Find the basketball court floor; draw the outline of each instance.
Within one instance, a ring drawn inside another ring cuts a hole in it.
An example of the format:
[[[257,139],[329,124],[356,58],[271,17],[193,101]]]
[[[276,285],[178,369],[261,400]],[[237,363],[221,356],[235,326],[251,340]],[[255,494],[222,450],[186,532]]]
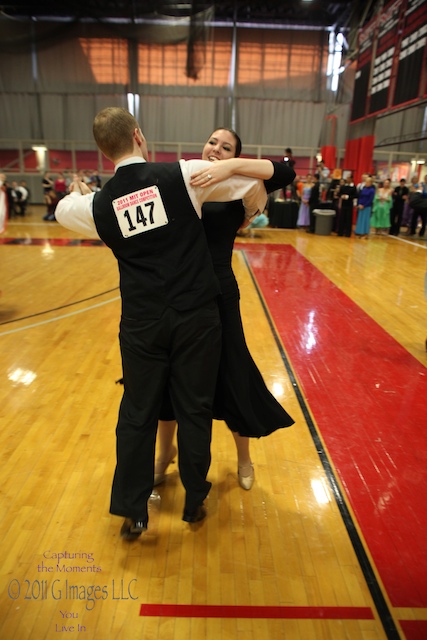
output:
[[[43,222],[43,209],[34,205],[24,219],[12,219],[0,240],[0,357],[1,367],[0,410],[0,527],[1,561],[0,638],[7,640],[50,640],[57,637],[104,640],[364,640],[396,639],[425,640],[427,636],[426,470],[427,310],[423,284],[427,265],[426,240],[372,235],[369,240],[313,235],[294,229],[265,229],[236,240],[233,264],[241,292],[241,306],[248,345],[271,391],[293,417],[296,424],[250,444],[256,479],[251,492],[238,487],[235,444],[224,422],[214,421],[207,519],[194,526],[181,521],[184,494],[175,462],[149,500],[150,529],[131,545],[120,540],[121,519],[108,514],[110,489],[115,462],[115,428],[122,387],[115,382],[122,376],[117,334],[120,306],[116,260],[100,242],[85,240],[52,222]]]

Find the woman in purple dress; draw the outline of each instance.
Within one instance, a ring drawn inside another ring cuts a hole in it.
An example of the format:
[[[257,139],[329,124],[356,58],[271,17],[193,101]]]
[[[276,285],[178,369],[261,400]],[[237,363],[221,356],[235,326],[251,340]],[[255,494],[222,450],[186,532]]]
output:
[[[314,184],[312,180],[311,174],[307,174],[307,179],[303,187],[301,202],[299,209],[297,221],[297,227],[309,228],[310,224],[310,209],[309,202],[312,188]]]

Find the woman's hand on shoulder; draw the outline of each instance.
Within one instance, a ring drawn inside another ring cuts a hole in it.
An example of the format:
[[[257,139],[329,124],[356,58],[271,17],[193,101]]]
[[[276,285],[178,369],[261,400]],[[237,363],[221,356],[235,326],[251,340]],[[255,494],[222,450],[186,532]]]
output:
[[[226,159],[228,160],[215,161],[211,162],[209,167],[207,167],[192,174],[190,182],[191,186],[196,187],[206,187],[220,182],[232,176],[234,173],[232,162],[235,159]]]
[[[73,175],[73,181],[70,185],[69,190],[71,192],[81,193],[79,194],[86,195],[92,193],[92,191],[88,185],[84,182],[79,179],[77,175]]]

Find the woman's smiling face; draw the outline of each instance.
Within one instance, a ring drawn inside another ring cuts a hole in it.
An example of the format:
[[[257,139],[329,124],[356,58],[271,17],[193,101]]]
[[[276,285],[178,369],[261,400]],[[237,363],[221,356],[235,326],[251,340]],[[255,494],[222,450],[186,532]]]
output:
[[[202,158],[203,160],[214,161],[236,157],[236,140],[231,132],[223,129],[215,130],[203,148]]]

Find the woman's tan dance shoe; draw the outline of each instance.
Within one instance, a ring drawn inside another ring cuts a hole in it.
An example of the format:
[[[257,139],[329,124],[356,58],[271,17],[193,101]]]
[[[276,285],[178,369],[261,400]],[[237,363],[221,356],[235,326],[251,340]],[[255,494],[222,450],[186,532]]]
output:
[[[239,484],[243,489],[248,490],[252,488],[254,481],[254,468],[252,462],[248,465],[238,465],[238,478]]]

